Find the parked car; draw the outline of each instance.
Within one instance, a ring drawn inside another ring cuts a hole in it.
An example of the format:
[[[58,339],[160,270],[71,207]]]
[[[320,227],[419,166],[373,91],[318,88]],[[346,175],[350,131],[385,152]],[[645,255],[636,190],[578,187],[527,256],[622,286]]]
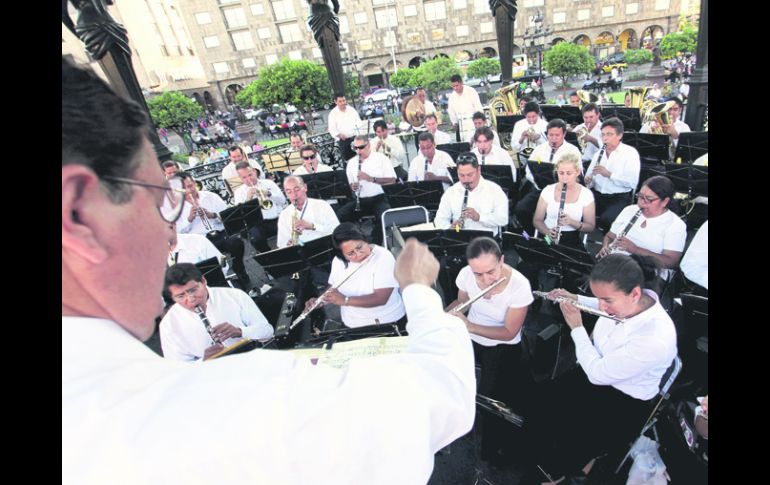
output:
[[[617,52],[612,54],[605,59],[605,64],[625,63],[625,57],[624,53],[620,52]]]
[[[629,67],[627,63],[614,63],[612,64],[606,64],[602,67],[602,71],[605,73],[610,73],[614,67],[625,70]]]
[[[398,92],[394,90],[382,88],[375,90],[372,94],[365,96],[365,101],[368,103],[387,101],[391,101],[399,96]]]
[[[415,94],[415,89],[408,87],[403,87],[398,90],[400,96],[403,97],[410,96]]]
[[[502,74],[500,73],[497,74],[488,76],[487,78],[487,82],[491,84],[492,83],[497,83],[501,82]]]
[[[483,87],[488,83],[484,80],[479,78],[465,78],[465,79],[462,84],[472,87]]]

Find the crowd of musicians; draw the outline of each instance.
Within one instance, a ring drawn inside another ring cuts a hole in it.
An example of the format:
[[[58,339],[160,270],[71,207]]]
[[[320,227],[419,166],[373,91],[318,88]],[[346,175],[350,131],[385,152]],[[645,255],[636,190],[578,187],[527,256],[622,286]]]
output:
[[[451,273],[447,311],[484,293],[463,312],[453,313],[465,322],[480,371],[478,393],[503,402],[525,418],[525,446],[515,460],[542,466],[555,478],[587,471],[593,458],[623,449],[638,432],[664,373],[678,352],[672,301],[683,290],[707,296],[707,221],[700,226],[686,253],[687,226],[679,214],[673,181],[659,174],[640,181],[641,165],[638,150],[623,142],[624,123],[616,117],[601,119],[599,106],[588,101],[579,108],[584,122],[571,127],[561,119],[544,120],[538,103],[524,99],[521,119],[512,129],[509,150],[502,146],[499,133],[489,125],[475,91],[454,78],[448,107],[452,133],[439,131],[436,108],[426,103],[425,123],[413,130],[418,154],[408,162],[403,140],[390,134],[384,121],[374,122],[374,136],[359,133],[360,117],[338,94],[327,124],[344,157],[344,169],[353,198],[342,202],[309,197],[306,177],[333,170],[316,147],[293,135],[290,149],[299,153],[302,164],[278,179],[236,145],[229,149],[229,161],[221,176],[236,205],[258,199],[263,222],[248,229],[248,242],[260,253],[302,244],[330,235],[334,253],[330,269],[318,277],[329,289],[299,304],[303,308],[338,305],[343,325],[350,328],[378,324],[406,325],[406,310],[394,275],[395,257],[385,246],[381,217],[391,206],[382,186],[405,182],[442,181],[443,194],[431,222],[437,230],[476,230],[488,233],[469,242],[463,263]],[[176,224],[177,239],[170,247],[164,294],[170,305],[159,326],[165,358],[191,361],[206,360],[241,339],[269,341],[274,330],[246,292],[253,286],[244,264],[244,240],[237,234],[227,234],[219,214],[228,207],[219,194],[199,189],[190,175],[168,161],[163,166],[169,180],[178,180],[187,200]],[[523,358],[522,337],[525,318],[539,308],[532,290],[545,290],[548,298],[561,300],[560,311],[571,331],[578,367],[562,380],[570,382],[563,388],[535,386]],[[517,269],[504,258],[501,233],[508,231],[587,253],[586,236],[601,231],[600,250],[590,255],[597,261],[586,281],[563,275],[559,287],[551,286],[544,268],[525,262]],[[497,465],[513,459],[506,433],[492,420],[482,415],[482,458]],[[211,287],[194,263],[227,253],[238,282],[230,287]],[[483,176],[482,167],[489,165],[510,166],[513,183],[521,187],[519,200],[512,200],[501,186]],[[680,119],[683,103],[675,98],[669,125],[656,127],[646,122],[640,132],[658,128],[676,144],[679,134],[691,130]],[[440,146],[453,141],[468,141],[472,150],[452,156]],[[594,309],[599,318],[587,332],[579,307]],[[362,229],[365,216],[374,216],[370,236]],[[568,131],[578,135],[578,147],[566,141]],[[543,171],[552,173],[552,183],[543,183]]]

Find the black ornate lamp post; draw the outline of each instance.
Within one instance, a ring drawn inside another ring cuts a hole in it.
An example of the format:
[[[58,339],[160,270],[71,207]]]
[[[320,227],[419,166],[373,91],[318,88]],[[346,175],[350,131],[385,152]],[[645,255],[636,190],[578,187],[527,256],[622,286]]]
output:
[[[346,57],[341,57],[341,66],[352,66],[353,72],[358,79],[360,88],[363,89],[361,81],[362,75],[361,77],[357,68],[357,64],[361,62],[357,55],[355,55],[351,58]],[[356,105],[356,100],[357,96],[353,95],[351,101],[354,108],[358,109]],[[345,52],[344,46],[340,42],[339,49],[341,54]],[[341,92],[344,93],[344,84]]]
[[[338,44],[340,38],[339,21],[336,15],[339,11],[339,4],[337,0],[332,0],[332,7],[327,0],[306,0],[310,8],[308,19],[309,26],[321,50],[325,66],[330,79],[333,93],[344,93],[344,78],[340,50]]]
[[[687,102],[687,115],[685,121],[692,130],[702,130],[708,104],[708,0],[701,0],[701,3],[698,34],[698,43],[696,49],[696,67],[689,82],[690,90]]]
[[[501,66],[501,82],[504,87],[512,81],[512,57],[513,35],[513,28],[517,9],[516,0],[489,0],[490,8],[495,19],[499,55]]]
[[[126,29],[112,18],[107,10],[107,6],[113,4],[112,0],[68,0],[78,11],[77,23],[73,23],[68,13],[66,0],[62,5],[62,21],[76,36],[82,40],[88,53],[93,59],[98,61],[110,84],[118,93],[137,102],[145,111],[152,122],[146,102],[131,63],[131,52]],[[162,161],[169,160],[171,156],[171,152],[160,140],[154,128],[149,135],[158,158]]]
[[[539,10],[535,15],[530,18],[530,23],[535,25],[531,30],[528,26],[525,30],[524,40],[530,40],[530,46],[533,51],[537,53],[538,59],[538,66],[539,72],[538,76],[542,86],[542,55],[545,48],[545,37],[552,35],[553,31],[550,26],[543,27],[544,16]],[[537,39],[542,39],[542,41],[538,43]]]

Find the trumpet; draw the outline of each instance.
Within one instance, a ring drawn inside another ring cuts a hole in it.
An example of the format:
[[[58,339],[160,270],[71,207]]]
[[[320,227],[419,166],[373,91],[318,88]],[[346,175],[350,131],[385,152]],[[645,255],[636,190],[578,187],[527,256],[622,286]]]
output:
[[[581,153],[585,151],[587,145],[586,141],[581,138],[590,132],[585,124],[580,124],[574,131],[581,149]]]
[[[527,137],[526,144],[527,145],[522,151],[525,157],[529,157],[534,150],[533,139],[537,133],[533,125],[530,125],[526,132],[526,139]]]
[[[250,199],[252,199],[256,196],[259,201],[261,210],[270,210],[273,206],[273,202],[269,199],[269,195],[267,190],[261,188],[257,185],[255,185],[250,187]]]
[[[549,297],[547,292],[537,291],[532,291],[533,295],[557,303],[565,302],[575,307],[581,311],[587,313],[601,317],[603,317],[614,320],[620,323],[624,322],[623,318],[612,316],[607,313],[579,303],[575,300],[561,296]]]
[[[391,159],[392,154],[392,150],[390,146],[382,139],[379,139],[376,150],[375,149],[376,152],[384,154],[388,159]]]
[[[507,280],[507,277],[503,276],[502,277],[480,292],[472,298],[462,304],[458,305],[454,308],[449,310],[450,313],[462,313],[474,303],[488,293],[493,289],[501,284]]]
[[[464,228],[464,223],[465,217],[464,212],[467,208],[467,204],[470,188],[470,183],[464,184],[465,188],[464,196],[463,201],[461,206],[460,215],[455,224],[455,229],[457,233],[460,229]]]
[[[205,209],[201,208],[196,197],[191,194],[190,199],[193,210],[197,213],[198,217],[200,217],[202,223],[207,232],[213,232],[213,227],[207,215]]]

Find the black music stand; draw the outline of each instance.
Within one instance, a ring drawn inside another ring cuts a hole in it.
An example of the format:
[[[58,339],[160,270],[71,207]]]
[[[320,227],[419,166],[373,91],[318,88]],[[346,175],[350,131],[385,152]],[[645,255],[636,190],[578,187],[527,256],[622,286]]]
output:
[[[554,174],[554,164],[549,162],[536,162],[528,161],[526,166],[527,166],[534,179],[537,186],[541,190],[547,186],[556,182],[556,178]]]
[[[675,153],[674,160],[681,159],[681,163],[691,163],[701,156],[708,152],[708,132],[702,131],[697,132],[688,132],[680,133]]]
[[[583,117],[580,108],[572,105],[539,105],[545,119],[549,121],[556,118],[560,118],[566,123],[575,125],[583,123]]]
[[[263,219],[260,203],[258,199],[253,199],[228,208],[219,213],[220,218],[225,227],[225,230],[228,235],[238,234],[262,223]]]
[[[650,164],[660,164],[669,159],[670,155],[669,151],[670,139],[668,135],[661,134],[626,132],[623,135],[622,142],[633,147],[638,151],[641,161]]]
[[[208,287],[229,287],[228,283],[219,260],[217,257],[212,257],[194,264],[206,279]]]
[[[566,270],[575,274],[583,276],[589,275],[595,263],[594,259],[588,252],[563,245],[549,244],[543,239],[531,237],[528,238],[519,234],[508,232],[502,232],[503,243],[502,247],[503,251],[513,249],[518,253],[521,259],[538,265],[549,266],[557,270],[553,273],[559,277],[559,285],[560,287]]]
[[[582,150],[580,145],[578,141],[577,134],[571,131],[567,131],[565,134],[565,139],[564,137],[565,142],[569,143],[578,148]]]
[[[470,144],[467,142],[460,142],[458,143],[450,143],[438,145],[436,147],[437,150],[443,151],[449,154],[455,163],[459,154],[471,151],[470,150]]]
[[[630,131],[637,132],[641,129],[642,123],[639,108],[620,106],[611,106],[603,105],[600,109],[601,118],[605,120],[611,117],[617,117],[623,123],[625,135]],[[624,142],[627,143],[624,134]]]
[[[515,124],[520,120],[525,118],[525,115],[496,115],[496,128],[498,133],[511,133],[513,130]]]
[[[416,205],[425,207],[429,212],[434,213],[437,211],[442,196],[444,192],[443,183],[437,180],[409,182],[401,184],[391,184],[382,186],[384,192],[391,207],[396,208],[412,206]]]
[[[334,170],[334,171],[311,174],[301,175],[308,188],[308,197],[316,198],[324,200],[335,199],[341,205],[346,201],[352,199],[353,195],[348,181],[346,172],[343,170]]]
[[[518,184],[513,181],[513,167],[506,165],[486,165],[478,165],[481,170],[481,175],[486,179],[499,185],[506,194],[511,202],[515,204],[518,199]],[[450,175],[453,180],[459,180],[457,173],[457,167],[448,167],[447,169]]]
[[[689,164],[664,164],[665,175],[672,180],[677,192],[687,193],[689,199],[697,196],[708,196],[708,167]]]

